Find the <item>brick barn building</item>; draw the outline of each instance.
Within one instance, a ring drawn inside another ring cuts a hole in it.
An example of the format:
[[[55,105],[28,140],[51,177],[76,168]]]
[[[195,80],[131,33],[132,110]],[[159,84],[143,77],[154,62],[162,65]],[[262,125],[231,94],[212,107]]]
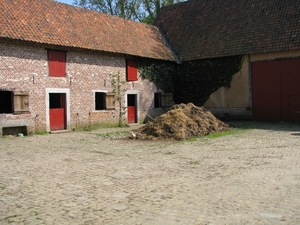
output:
[[[172,53],[165,43],[157,27],[123,19],[101,13],[48,0],[34,1],[21,0],[19,1],[1,1],[0,21],[1,25],[0,34],[0,132],[6,134],[19,132],[28,133],[40,131],[51,131],[77,128],[102,124],[117,124],[119,111],[113,90],[111,74],[120,74],[120,79],[126,81],[123,87],[126,91],[122,101],[127,110],[124,119],[126,123],[136,123],[144,121],[148,114],[152,117],[162,112],[161,105],[154,106],[154,96],[156,92],[161,97],[162,90],[157,90],[154,84],[139,77],[135,62],[132,60],[132,56],[168,60],[174,60]]]
[[[113,93],[112,74],[119,74],[125,82],[122,102],[127,109],[124,119],[126,123],[137,123],[164,112],[162,107],[172,105],[172,98],[147,80],[140,78],[134,58],[138,57],[170,61],[177,63],[205,59],[235,56],[243,56],[242,68],[232,79],[230,88],[222,87],[212,94],[204,106],[218,116],[226,114],[235,119],[250,119],[266,121],[285,121],[289,122],[300,121],[300,1],[292,0],[279,1],[271,0],[262,1],[258,0],[191,0],[162,8],[159,13],[154,25],[148,25],[48,0],[31,1],[27,0],[0,0],[0,133],[64,130],[107,123],[117,123],[119,110]]]

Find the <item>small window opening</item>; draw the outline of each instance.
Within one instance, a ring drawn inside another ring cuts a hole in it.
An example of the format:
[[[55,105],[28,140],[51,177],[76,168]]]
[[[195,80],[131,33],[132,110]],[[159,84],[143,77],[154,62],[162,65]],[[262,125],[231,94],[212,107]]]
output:
[[[136,106],[136,94],[128,94],[128,99],[127,97],[128,104],[127,102],[128,106]]]
[[[95,110],[114,110],[115,108],[115,94],[113,93],[99,92],[95,92]]]
[[[104,110],[106,109],[105,98],[105,93],[101,92],[95,92],[95,110]]]
[[[3,127],[2,130],[2,135],[4,136],[8,135],[12,135],[17,136],[18,134],[27,135],[27,127],[25,126],[18,126],[14,127]]]
[[[161,108],[170,107],[174,104],[173,100],[173,96],[172,93],[154,93],[154,108]]]
[[[28,113],[29,111],[29,92],[17,91],[16,92],[10,91],[0,91],[0,97],[1,101],[0,108],[0,113],[11,113],[15,114]]]
[[[1,101],[0,108],[0,113],[13,113],[13,92],[11,91],[0,91],[0,97]]]
[[[62,103],[62,94],[60,93],[51,93],[49,94],[50,102],[49,100],[50,104],[50,109],[59,108],[63,108]]]
[[[161,108],[161,93],[154,93],[154,108]]]

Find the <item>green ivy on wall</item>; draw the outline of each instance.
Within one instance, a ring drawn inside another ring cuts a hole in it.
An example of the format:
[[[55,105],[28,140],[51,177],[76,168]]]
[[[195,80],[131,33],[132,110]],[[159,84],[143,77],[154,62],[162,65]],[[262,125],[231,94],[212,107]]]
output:
[[[183,62],[180,64],[173,62],[158,60],[139,58],[134,59],[137,63],[141,77],[149,80],[155,84],[158,88],[163,90],[166,92],[172,92],[175,104],[191,102],[196,105],[201,106],[207,101],[210,95],[221,87],[226,87],[230,88],[231,81],[234,74],[241,70],[243,60],[243,56],[233,56],[229,57],[205,59]]]

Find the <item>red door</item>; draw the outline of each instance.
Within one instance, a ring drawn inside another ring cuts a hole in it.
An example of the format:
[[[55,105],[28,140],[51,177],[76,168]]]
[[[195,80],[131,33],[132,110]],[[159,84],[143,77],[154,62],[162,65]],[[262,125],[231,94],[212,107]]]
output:
[[[127,117],[128,123],[137,123],[138,119],[137,121],[137,95],[135,94],[128,94],[127,97]]]
[[[281,60],[281,94],[282,116],[282,121],[292,122],[297,120],[297,112],[300,112],[300,59],[292,59],[288,60]]]
[[[288,60],[278,60],[252,63],[252,90],[253,116],[254,120],[269,121],[281,121],[290,122],[299,120],[297,116],[300,109],[300,59],[290,59]]]
[[[65,94],[63,93],[51,93],[49,94],[50,104],[50,130],[59,130],[66,129],[66,125],[65,120],[66,117],[65,112],[66,114],[65,107]]]
[[[280,98],[280,76],[279,65],[275,64],[271,61],[266,62],[258,62],[252,63],[252,96],[253,112],[253,116],[254,120],[265,121],[280,121],[281,117]]]
[[[128,114],[128,123],[136,123],[136,107],[134,106],[128,106],[127,112]]]

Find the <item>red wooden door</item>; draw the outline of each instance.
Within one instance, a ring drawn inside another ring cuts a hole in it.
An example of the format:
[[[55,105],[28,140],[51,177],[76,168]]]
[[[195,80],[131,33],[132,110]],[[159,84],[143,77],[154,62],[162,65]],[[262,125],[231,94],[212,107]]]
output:
[[[64,116],[64,108],[56,108],[54,109],[50,109],[50,130],[61,130],[65,128],[64,123],[65,125]]]
[[[279,66],[271,61],[267,62],[258,62],[252,63],[252,94],[253,116],[253,120],[266,121],[280,121],[281,117],[280,96],[280,75]]]
[[[66,114],[65,107],[65,94],[61,93],[50,93],[50,107],[49,111],[50,117],[50,130],[61,130],[66,128],[65,117],[66,117],[65,112]]]
[[[128,123],[136,123],[136,106],[128,106],[127,110],[128,118]]]
[[[281,99],[282,117],[282,121],[291,122],[296,121],[296,112],[300,112],[300,59],[292,59],[288,60],[282,60],[280,61],[281,65]]]
[[[271,121],[281,121],[290,122],[299,121],[300,103],[300,59],[290,59],[286,60],[278,60],[252,63],[252,92],[253,114],[254,120]]]

